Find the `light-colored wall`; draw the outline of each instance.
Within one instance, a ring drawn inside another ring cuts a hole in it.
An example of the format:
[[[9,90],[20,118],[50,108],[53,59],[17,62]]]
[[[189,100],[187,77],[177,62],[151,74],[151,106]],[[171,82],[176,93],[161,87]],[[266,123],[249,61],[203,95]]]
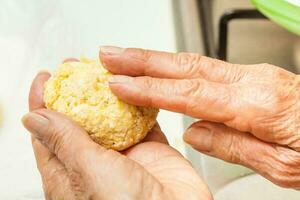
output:
[[[37,71],[43,69],[53,70],[57,64],[67,57],[76,57],[83,55],[96,59],[98,55],[99,45],[117,45],[125,47],[139,47],[169,51],[176,51],[175,33],[171,0],[87,0],[83,1],[63,0],[56,1],[36,0],[21,1],[17,0],[0,0],[0,7],[0,103],[4,110],[3,117],[3,123],[0,129],[0,199],[42,199],[41,181],[34,160],[30,142],[30,136],[23,128],[20,121],[22,115],[28,111],[27,104],[27,98],[30,84]],[[170,139],[171,144],[177,146],[179,150],[184,150],[181,135],[183,131],[182,122],[182,116],[165,111],[160,111],[159,121]]]

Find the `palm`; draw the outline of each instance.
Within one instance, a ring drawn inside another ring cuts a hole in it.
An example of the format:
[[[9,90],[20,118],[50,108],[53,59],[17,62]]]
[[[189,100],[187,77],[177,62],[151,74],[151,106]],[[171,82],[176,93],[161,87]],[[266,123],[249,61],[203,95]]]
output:
[[[187,194],[191,195],[188,199],[201,199],[206,197],[202,194],[210,195],[207,189],[201,180],[196,173],[188,161],[183,158],[178,152],[168,145],[155,142],[146,142],[137,145],[128,150],[125,154],[127,157],[135,161],[144,167],[147,172],[153,175],[164,187],[168,188],[174,192],[176,192],[176,196],[179,199],[183,199],[187,198]],[[198,189],[202,187],[202,191]]]

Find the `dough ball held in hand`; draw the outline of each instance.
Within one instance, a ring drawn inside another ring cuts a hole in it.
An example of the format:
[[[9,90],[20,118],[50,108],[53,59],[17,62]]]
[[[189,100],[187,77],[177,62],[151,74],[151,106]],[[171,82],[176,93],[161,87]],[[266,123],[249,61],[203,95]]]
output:
[[[155,124],[158,111],[158,109],[152,108],[140,107],[127,104],[118,99],[110,90],[108,82],[108,78],[111,74],[98,62],[83,58],[78,62],[68,62],[61,64],[56,72],[45,84],[44,99],[47,108],[65,114],[81,125],[87,132],[94,141],[107,148],[121,151],[141,141],[147,134]]]

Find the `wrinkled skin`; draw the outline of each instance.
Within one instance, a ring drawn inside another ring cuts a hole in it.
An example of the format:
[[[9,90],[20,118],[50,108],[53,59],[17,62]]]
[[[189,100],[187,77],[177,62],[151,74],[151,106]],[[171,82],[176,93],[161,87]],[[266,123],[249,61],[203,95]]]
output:
[[[252,169],[276,184],[285,187],[300,189],[300,76],[278,67],[267,64],[247,65],[232,64],[194,54],[182,53],[177,54],[137,49],[127,49],[107,46],[100,49],[100,59],[107,69],[115,74],[110,80],[110,86],[113,92],[121,99],[132,104],[160,108],[182,113],[203,120],[195,123],[184,133],[184,140],[197,150],[209,155],[234,163],[243,165]]]
[[[30,93],[29,101],[30,113],[24,116],[23,120],[24,126],[32,133],[32,143],[36,158],[38,168],[41,174],[46,200],[63,200],[91,199],[95,200],[144,199],[197,199],[208,200],[212,199],[210,192],[187,160],[182,157],[179,152],[170,147],[165,137],[157,125],[153,129],[148,135],[143,142],[121,153],[112,150],[108,150],[93,142],[85,131],[74,122],[61,114],[45,109],[43,101],[43,88],[44,82],[51,76],[46,72],[40,72],[33,82]]]

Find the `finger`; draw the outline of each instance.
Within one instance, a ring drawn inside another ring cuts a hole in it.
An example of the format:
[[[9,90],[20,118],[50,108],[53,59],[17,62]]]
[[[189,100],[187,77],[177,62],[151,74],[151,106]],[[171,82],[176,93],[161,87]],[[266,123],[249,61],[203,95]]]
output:
[[[47,199],[52,199],[52,196],[57,196],[64,197],[67,199],[72,199],[75,198],[71,196],[72,192],[68,190],[71,188],[70,181],[66,170],[63,164],[58,160],[56,156],[49,151],[40,141],[33,137],[32,138],[32,143],[34,151],[35,156],[38,161],[37,164],[39,170],[43,181],[43,187],[46,198]]]
[[[131,48],[125,49],[109,46],[105,46],[100,49],[99,57],[102,63],[107,69],[115,74],[134,76],[149,76],[161,78],[171,78],[175,79],[194,78],[202,78],[211,81],[226,83],[234,82],[240,79],[244,75],[245,71],[243,67],[218,60],[198,55],[199,54],[183,53],[177,53],[179,54]]]
[[[43,95],[44,89],[44,85],[45,83],[50,77],[51,76],[49,72],[45,71],[40,71],[42,72],[39,72],[33,81],[32,85],[31,86],[29,97],[29,105],[30,111],[34,110],[35,109],[43,108],[44,106]],[[64,60],[63,63],[70,62],[77,62],[80,60],[73,58],[68,58]]]
[[[130,148],[124,150],[122,153],[123,154],[130,157],[132,159],[133,159],[139,163],[142,164],[141,160],[135,157],[136,155],[141,155],[139,154],[135,154],[135,156],[133,158],[131,155],[132,152],[135,151],[141,147],[144,151],[145,143],[149,144],[147,143],[155,142],[165,144],[169,144],[167,139],[163,132],[162,132],[160,127],[158,123],[155,124],[155,125],[150,131],[147,135],[141,142]],[[151,144],[152,146],[154,145],[152,144]],[[143,150],[142,152],[144,152]],[[143,157],[142,155],[141,157]],[[137,156],[138,157],[140,156]]]
[[[23,123],[25,127],[31,132],[33,136],[42,142],[51,152],[55,154],[58,159],[67,166],[74,167],[74,168],[78,167],[78,163],[84,163],[85,157],[85,152],[93,150],[100,151],[100,150],[104,151],[104,148],[103,148],[92,141],[88,135],[79,125],[72,121],[67,118],[61,114],[48,110],[44,109],[40,109],[33,112],[29,113],[23,117]]]
[[[149,142],[151,141],[158,142],[166,144],[168,144],[168,141],[166,137],[162,131],[158,123],[155,124],[155,125],[143,140],[142,142]]]
[[[112,90],[119,98],[128,103],[140,106],[153,107],[159,108],[182,113],[198,118],[205,119],[210,121],[223,122],[231,120],[234,116],[233,107],[231,104],[231,93],[230,86],[218,83],[211,82],[201,79],[180,80],[168,79],[160,79],[148,77],[138,77],[134,78],[125,76],[115,75],[117,76],[111,76],[109,82]]]
[[[44,146],[41,142],[33,137],[31,137],[32,139],[32,145],[34,152],[34,153],[36,160],[37,166],[43,178],[44,177],[49,175],[47,174],[53,174],[49,172],[52,170],[55,171],[58,169],[60,169],[64,166],[59,162],[54,154],[50,152],[48,148]],[[44,108],[43,94],[44,88],[44,83],[49,79],[50,75],[47,71],[43,71],[39,73],[38,73],[33,82],[31,86],[29,97],[29,107],[30,111],[32,111],[38,109]]]
[[[29,107],[30,111],[37,109],[43,108],[44,106],[43,96],[44,90],[44,85],[45,83],[50,77],[51,76],[49,72],[43,71],[41,72],[39,72],[33,81],[32,85],[31,86],[29,97]]]
[[[37,162],[37,166],[42,176],[48,174],[49,169],[53,169],[54,170],[58,169],[63,168],[63,167],[62,163],[58,160],[57,159],[55,155],[49,151],[49,149],[42,144],[41,141],[37,140],[35,137],[31,137],[32,139],[32,145],[34,150],[34,154],[36,158]]]
[[[81,61],[75,58],[66,58],[65,61],[64,59],[62,63],[73,62],[77,62]]]
[[[56,156],[49,151],[40,141],[33,137],[32,138],[32,143],[36,159],[38,160],[37,164],[43,183],[43,188],[46,199],[56,199],[53,197],[64,197],[67,199],[73,199],[72,193],[70,190],[72,186],[71,186],[67,171],[62,163],[58,160]]]
[[[208,122],[198,122],[194,124],[188,129],[184,135],[184,140],[188,143],[195,149],[209,155],[223,160],[229,162],[243,165],[252,169],[264,176],[273,182],[281,186],[286,187],[300,188],[300,168],[295,166],[300,164],[300,154],[293,150],[268,143],[266,143],[256,138],[250,134],[241,132],[227,127],[221,124]]]

